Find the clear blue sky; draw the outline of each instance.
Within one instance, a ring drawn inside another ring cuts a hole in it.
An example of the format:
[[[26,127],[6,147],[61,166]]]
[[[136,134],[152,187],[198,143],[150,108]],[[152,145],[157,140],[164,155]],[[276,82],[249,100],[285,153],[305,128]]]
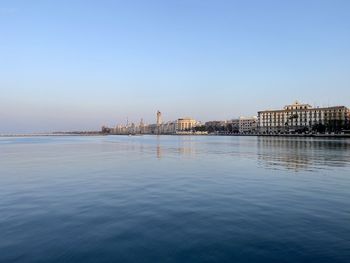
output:
[[[31,1],[1,0],[0,8],[0,133],[69,130],[99,129],[102,124],[114,125],[127,119],[138,122],[143,116],[146,122],[154,122],[156,109],[162,110],[165,121],[184,116],[190,116],[200,120],[227,119],[243,115],[256,115],[256,111],[271,108],[279,108],[297,99],[315,105],[350,105],[350,1],[330,0],[251,1],[193,0],[128,1],[84,0]]]

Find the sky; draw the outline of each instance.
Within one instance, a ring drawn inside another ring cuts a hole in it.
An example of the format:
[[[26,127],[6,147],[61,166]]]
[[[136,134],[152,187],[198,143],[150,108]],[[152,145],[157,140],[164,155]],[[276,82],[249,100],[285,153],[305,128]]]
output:
[[[130,0],[126,1],[90,0],[41,0],[0,0],[0,133],[22,133],[83,130],[99,130],[102,125],[113,126],[127,121],[138,123],[142,117],[146,123],[154,123],[157,109],[161,111],[166,122],[181,117],[192,117],[201,121],[230,119],[241,116],[253,116],[260,110],[280,108],[296,100],[318,106],[344,105],[350,107],[350,0],[284,0],[244,0],[239,1],[209,0]]]

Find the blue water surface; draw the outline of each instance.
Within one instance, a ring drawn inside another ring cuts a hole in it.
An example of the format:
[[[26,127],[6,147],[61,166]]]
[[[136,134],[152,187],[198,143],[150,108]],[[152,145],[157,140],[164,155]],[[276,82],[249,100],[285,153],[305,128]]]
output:
[[[0,262],[229,262],[310,262],[350,262],[350,140],[344,139],[289,138],[267,137],[171,136],[99,136],[92,137],[65,136],[47,137],[0,137]]]

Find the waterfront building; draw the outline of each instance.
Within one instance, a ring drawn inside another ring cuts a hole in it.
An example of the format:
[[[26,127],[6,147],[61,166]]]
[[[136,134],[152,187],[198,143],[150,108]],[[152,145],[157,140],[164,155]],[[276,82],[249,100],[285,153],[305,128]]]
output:
[[[180,131],[190,130],[196,126],[197,126],[197,121],[191,118],[179,118],[177,121],[177,130]]]
[[[143,120],[143,119],[142,117],[139,125],[139,132],[140,134],[144,134],[145,132],[145,126]]]
[[[158,126],[162,124],[162,115],[160,111],[158,109],[157,114],[156,122],[157,126]]]
[[[106,126],[102,126],[101,131],[102,133],[106,134],[110,133],[111,129]]]
[[[176,132],[177,126],[177,122],[175,121],[170,121],[168,122],[167,122],[163,124],[162,123],[161,133],[166,134],[174,134]]]
[[[160,111],[158,109],[157,113],[156,118],[157,132],[156,130],[157,134],[158,134],[162,133],[161,132],[162,119],[162,115]]]
[[[252,117],[242,117],[225,121],[210,121],[205,123],[205,125],[208,131],[211,132],[215,131],[220,133],[249,134],[253,133],[257,133],[258,122],[258,118],[254,116]]]
[[[251,117],[240,117],[238,121],[239,127],[239,132],[240,134],[244,134],[257,133],[258,129],[258,118],[255,116]]]
[[[225,121],[207,121],[209,122],[205,122],[205,126],[208,128],[209,127],[222,127],[226,125],[228,123]]]
[[[227,130],[231,133],[238,134],[240,132],[239,129],[240,125],[239,124],[239,119],[232,119],[227,121]]]
[[[344,106],[339,106],[316,108],[308,104],[302,104],[297,101],[290,105],[286,105],[283,109],[277,110],[267,110],[258,112],[258,125],[260,133],[269,134],[301,132],[305,132],[317,129],[317,127],[323,127],[329,131],[339,130],[349,124],[350,116],[350,112],[348,108]]]

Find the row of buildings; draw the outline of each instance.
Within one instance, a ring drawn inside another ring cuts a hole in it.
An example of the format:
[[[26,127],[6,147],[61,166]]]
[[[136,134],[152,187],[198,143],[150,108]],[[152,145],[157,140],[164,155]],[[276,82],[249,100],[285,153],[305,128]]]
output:
[[[350,110],[344,106],[322,107],[316,107],[296,101],[293,104],[287,105],[283,109],[259,111],[257,116],[249,117],[244,117],[223,121],[209,121],[204,124],[192,118],[180,118],[174,121],[163,122],[161,111],[157,112],[155,124],[144,124],[142,118],[139,124],[134,124],[118,125],[112,128],[105,127],[101,128],[103,133],[120,134],[184,134],[191,133],[206,134],[210,133],[225,134],[278,134],[303,133],[316,132],[320,133],[329,132],[343,132],[350,129]]]
[[[258,122],[259,132],[268,134],[275,133],[307,132],[313,130],[319,132],[325,132],[323,131],[334,132],[349,129],[350,115],[350,110],[344,106],[322,107],[313,107],[309,104],[305,104],[295,101],[292,105],[286,105],[283,109],[275,110],[258,111]]]
[[[160,111],[157,111],[156,120],[156,124],[145,124],[142,118],[139,124],[131,123],[130,125],[127,121],[126,125],[121,124],[114,126],[116,127],[111,128],[104,126],[102,128],[102,133],[119,134],[176,134],[191,133],[194,128],[202,125],[202,123],[192,118],[187,117],[185,118],[180,118],[174,121],[162,122],[162,115]]]
[[[209,132],[224,133],[248,134],[254,134],[258,132],[258,118],[255,116],[251,117],[240,117],[240,118],[223,121],[210,121],[205,123],[205,127]]]

